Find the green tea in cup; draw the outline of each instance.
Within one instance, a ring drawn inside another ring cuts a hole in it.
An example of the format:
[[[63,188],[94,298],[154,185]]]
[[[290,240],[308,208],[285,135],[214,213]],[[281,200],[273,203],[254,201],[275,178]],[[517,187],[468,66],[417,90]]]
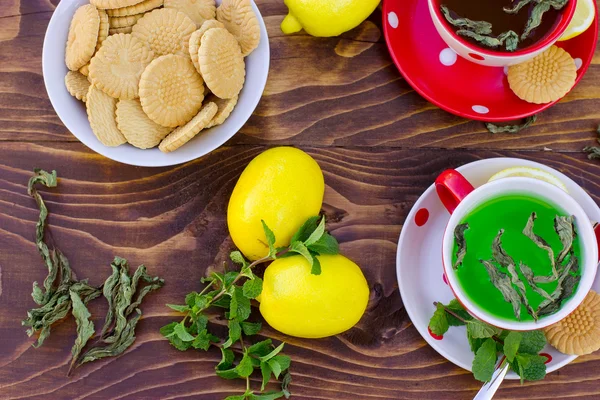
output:
[[[454,230],[453,268],[459,283],[469,299],[482,309],[498,318],[509,321],[536,321],[542,317],[556,313],[575,292],[581,278],[581,264],[582,244],[575,230],[574,218],[547,200],[533,197],[529,194],[511,193],[492,198],[480,204],[462,218]]]

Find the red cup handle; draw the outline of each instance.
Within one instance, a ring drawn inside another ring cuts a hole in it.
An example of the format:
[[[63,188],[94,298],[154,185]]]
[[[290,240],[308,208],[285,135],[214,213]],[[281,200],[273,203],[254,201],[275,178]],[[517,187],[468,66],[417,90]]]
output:
[[[457,170],[450,169],[441,173],[435,181],[435,187],[439,198],[451,215],[462,200],[475,189],[468,180],[461,174]]]

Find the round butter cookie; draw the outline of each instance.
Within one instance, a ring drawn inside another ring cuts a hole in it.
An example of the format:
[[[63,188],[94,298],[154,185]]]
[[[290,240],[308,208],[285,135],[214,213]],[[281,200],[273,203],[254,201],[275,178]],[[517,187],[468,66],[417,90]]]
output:
[[[197,29],[193,21],[183,13],[174,9],[162,8],[148,13],[133,26],[132,34],[139,39],[149,44],[156,58],[168,54],[176,54],[188,57],[189,53],[188,47],[191,34]]]
[[[164,7],[175,9],[184,13],[195,23],[197,27],[200,27],[205,21],[214,19],[216,15],[216,6],[214,0],[164,0]]]
[[[147,12],[159,7],[163,5],[163,0],[145,0],[137,4],[131,6],[113,9],[106,10],[108,16],[113,17],[119,17],[133,15]]]
[[[79,69],[79,72],[83,75],[87,77],[89,74],[89,63]]]
[[[121,100],[117,103],[116,114],[116,119],[118,128],[130,144],[138,148],[143,149],[153,148],[158,145],[165,136],[169,134],[171,128],[161,126],[150,120],[141,107],[139,100]]]
[[[71,95],[81,101],[86,102],[86,97],[89,90],[90,83],[86,76],[85,76],[79,72],[69,71],[65,77],[65,84],[67,89]]]
[[[544,329],[548,343],[564,354],[575,355],[587,355],[600,349],[600,295],[594,291],[590,291],[582,303],[569,315],[557,323],[550,326]]]
[[[217,106],[211,102],[202,107],[199,113],[186,124],[175,129],[159,144],[159,149],[164,152],[172,152],[188,142],[207,126],[217,112]]]
[[[174,127],[185,124],[195,116],[201,107],[204,96],[203,80],[194,67],[189,57],[171,54],[160,57],[152,61],[142,74],[139,86],[139,92],[142,108],[151,120],[163,126]]]
[[[126,7],[135,5],[142,2],[144,0],[90,0],[90,3],[98,8],[103,9],[113,9]]]
[[[560,99],[568,93],[574,85],[577,76],[575,63],[572,57],[564,50],[556,46],[552,46],[546,51],[532,59],[520,64],[509,67],[507,76],[511,90],[520,98],[530,103],[541,104],[553,102]]]
[[[123,99],[133,99],[138,97],[138,90],[140,78],[144,70],[153,59],[153,54],[148,45],[130,34],[117,34],[108,37],[101,48],[91,61],[89,69],[89,79],[94,85],[112,97]]]
[[[239,43],[244,57],[248,55],[259,45],[260,39],[260,26],[257,18],[252,8],[251,0],[223,0],[217,11],[217,20],[223,23],[229,32],[233,34]]]
[[[210,122],[205,128],[206,129],[223,124],[227,118],[228,118],[235,107],[238,101],[238,97],[237,95],[230,99],[221,99],[212,94],[211,94],[206,98],[206,102],[212,102],[216,104],[218,108],[217,112],[213,118]]]
[[[245,63],[238,43],[234,36],[225,29],[219,28],[209,29],[204,35],[202,35],[200,48],[198,54],[198,59],[202,76],[211,92],[220,98],[225,99],[234,98],[241,90],[245,80]]]
[[[121,34],[128,34],[132,33],[132,26],[127,26],[129,27],[117,28],[110,28],[109,31],[109,35]]]
[[[113,147],[126,143],[126,139],[119,130],[117,126],[115,113],[117,100],[92,85],[91,85],[86,96],[86,109],[91,128],[93,132],[100,142],[106,146]]]
[[[100,18],[97,8],[90,4],[79,7],[76,11],[70,25],[65,53],[65,60],[67,68],[73,71],[77,71],[90,61],[96,49],[100,25]]]
[[[110,17],[109,20],[110,28],[118,28],[133,27],[137,22],[140,19],[146,14],[142,13],[137,14],[119,17]]]
[[[198,51],[200,47],[201,43],[201,39],[204,33],[210,29],[217,28],[225,28],[224,25],[216,20],[206,20],[199,29],[192,33],[190,37],[189,44],[189,49],[190,57],[194,65],[199,73],[201,74],[200,67],[198,61]]]
[[[99,50],[104,40],[108,37],[109,33],[109,18],[105,10],[99,10],[98,11],[100,19],[99,29],[97,42],[96,47],[96,52]]]

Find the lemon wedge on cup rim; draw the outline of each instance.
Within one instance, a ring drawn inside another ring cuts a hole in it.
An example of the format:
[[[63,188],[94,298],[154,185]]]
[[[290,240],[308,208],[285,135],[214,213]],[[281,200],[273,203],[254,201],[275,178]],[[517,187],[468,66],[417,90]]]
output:
[[[567,188],[561,180],[552,174],[548,172],[538,168],[528,167],[512,167],[500,171],[492,176],[488,181],[489,182],[504,178],[511,177],[526,177],[541,180],[551,184],[559,188],[568,193]]]
[[[595,18],[596,11],[594,3],[595,0],[577,0],[576,10],[572,19],[569,25],[562,36],[558,41],[566,41],[579,35],[586,31],[592,24]]]

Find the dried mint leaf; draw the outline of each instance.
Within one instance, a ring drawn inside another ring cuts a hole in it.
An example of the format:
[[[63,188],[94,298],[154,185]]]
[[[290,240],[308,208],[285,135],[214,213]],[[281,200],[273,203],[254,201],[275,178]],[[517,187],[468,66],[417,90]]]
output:
[[[550,245],[541,237],[533,232],[534,223],[537,218],[536,212],[533,212],[529,218],[527,223],[522,233],[527,236],[531,240],[541,249],[546,251],[549,257],[552,269],[553,276],[558,279],[558,272],[556,266],[555,260],[554,253]]]
[[[459,29],[456,33],[461,36],[468,37],[480,43],[481,45],[492,48],[496,48],[505,45],[507,51],[513,51],[517,48],[519,39],[517,34],[513,31],[508,31],[501,34],[497,37],[492,36],[478,33],[468,29]]]
[[[520,1],[511,8],[512,7],[505,7],[504,6],[503,11],[510,14],[517,14],[523,7],[528,5],[534,1],[535,0],[520,0]]]
[[[536,0],[537,4],[536,4],[531,12],[524,31],[521,36],[521,40],[525,40],[536,28],[540,26],[544,14],[549,11],[551,7],[556,10],[560,10],[567,4],[568,0]]]
[[[95,331],[93,322],[89,319],[91,315],[79,295],[76,291],[71,290],[70,295],[72,303],[72,313],[76,321],[77,327],[77,337],[71,351],[72,354],[71,369],[85,346],[90,338],[94,335]]]
[[[519,267],[521,272],[526,279],[530,287],[537,293],[541,296],[551,301],[554,301],[549,294],[544,290],[538,287],[536,283],[536,277],[530,267],[529,267],[521,261]]]
[[[515,317],[520,320],[521,310],[521,297],[517,291],[511,286],[511,278],[501,271],[489,261],[481,260],[481,262],[486,269],[492,283],[501,293],[505,301],[511,303]]]
[[[463,260],[466,255],[467,248],[465,236],[465,231],[469,229],[468,223],[464,223],[456,226],[454,233],[455,241],[458,247],[457,253],[457,257],[456,261],[453,266],[455,270],[462,265]]]
[[[500,126],[489,122],[485,123],[485,125],[489,132],[494,134],[499,133],[517,133],[524,129],[528,128],[530,126],[535,123],[537,119],[537,115],[532,115],[524,120],[523,124],[511,125],[506,125]]]
[[[596,159],[600,159],[600,147],[588,146],[587,146],[583,148],[583,151],[589,153],[587,157],[591,160]],[[597,133],[600,137],[600,124],[597,128]],[[600,138],[596,140],[598,141],[599,144],[600,142]]]
[[[470,19],[466,18],[462,18],[458,16],[445,5],[441,5],[440,8],[442,13],[448,22],[455,27],[466,28],[463,30],[469,30],[476,34],[481,35],[487,35],[492,33],[492,24],[488,22],[484,21],[474,21]]]
[[[559,254],[557,259],[557,263],[562,263],[568,254],[571,252],[573,244],[575,234],[573,222],[574,222],[574,216],[555,216],[554,228],[558,235],[562,244],[563,248]]]

